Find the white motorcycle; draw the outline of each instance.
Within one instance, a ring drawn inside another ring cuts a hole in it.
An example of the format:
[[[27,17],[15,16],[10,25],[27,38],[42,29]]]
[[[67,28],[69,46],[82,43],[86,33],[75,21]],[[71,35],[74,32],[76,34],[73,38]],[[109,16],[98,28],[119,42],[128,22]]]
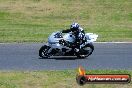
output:
[[[48,58],[52,56],[76,56],[80,58],[84,58],[89,56],[90,55],[91,55],[94,50],[93,42],[96,41],[96,40],[98,36],[97,34],[91,33],[86,33],[84,37],[82,37],[86,39],[86,42],[82,44],[81,45],[82,40],[81,38],[82,34],[81,33],[79,34],[80,38],[80,48],[78,52],[76,52],[73,44],[75,41],[75,37],[72,33],[72,32],[64,34],[64,35],[60,32],[53,32],[48,38],[48,43],[42,46],[39,51],[39,56],[43,58]]]

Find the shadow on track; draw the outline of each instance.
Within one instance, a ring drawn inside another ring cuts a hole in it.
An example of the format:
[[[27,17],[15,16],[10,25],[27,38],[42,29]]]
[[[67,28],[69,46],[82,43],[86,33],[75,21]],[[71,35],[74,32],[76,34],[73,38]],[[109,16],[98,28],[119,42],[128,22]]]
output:
[[[85,58],[80,58],[73,56],[53,56],[55,57],[45,58],[40,58],[39,56],[39,59],[49,59],[62,60],[72,60],[83,59],[87,59]]]

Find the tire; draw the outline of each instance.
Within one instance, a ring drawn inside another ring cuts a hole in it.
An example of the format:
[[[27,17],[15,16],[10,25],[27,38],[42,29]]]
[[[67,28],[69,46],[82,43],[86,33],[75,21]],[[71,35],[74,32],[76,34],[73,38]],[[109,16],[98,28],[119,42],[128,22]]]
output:
[[[42,58],[48,58],[49,56],[49,54],[47,53],[50,48],[49,46],[45,45],[41,47],[39,51],[39,56]]]
[[[77,54],[77,57],[80,58],[85,58],[92,54],[94,50],[94,47],[92,43],[90,43],[86,45],[82,48],[84,48],[89,47],[91,51],[88,51],[88,54]],[[83,50],[84,53],[86,50]]]
[[[94,50],[94,47],[92,43],[87,44],[86,46],[91,48],[91,51],[88,56],[92,54]]]

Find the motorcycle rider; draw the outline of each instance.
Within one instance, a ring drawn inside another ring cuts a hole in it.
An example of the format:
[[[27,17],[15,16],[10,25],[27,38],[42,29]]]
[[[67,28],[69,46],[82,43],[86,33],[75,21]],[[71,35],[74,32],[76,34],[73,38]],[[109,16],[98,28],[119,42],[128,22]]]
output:
[[[73,46],[71,46],[73,50],[74,48],[75,52],[79,52],[79,51],[81,47],[80,46],[86,42],[85,33],[82,27],[81,28],[79,24],[74,22],[74,23],[71,24],[70,29],[62,30],[62,33],[66,33],[73,32],[71,33],[75,36],[75,40],[74,44],[71,45]],[[81,41],[80,42],[80,40],[81,40]]]

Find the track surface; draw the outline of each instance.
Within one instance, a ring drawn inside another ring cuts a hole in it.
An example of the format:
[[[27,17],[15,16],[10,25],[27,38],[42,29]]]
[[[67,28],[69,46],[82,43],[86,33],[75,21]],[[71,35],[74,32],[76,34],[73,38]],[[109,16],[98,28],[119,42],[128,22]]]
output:
[[[132,70],[132,43],[104,43],[102,44],[98,43],[94,44],[95,48],[95,50],[92,55],[85,59],[81,59],[65,57],[52,58],[48,59],[43,59],[39,58],[38,53],[39,49],[43,44],[41,43],[37,44],[39,43],[34,44],[30,43],[32,44],[0,44],[0,70],[56,70],[71,69],[75,69],[80,65],[84,67],[86,69],[123,69]]]

